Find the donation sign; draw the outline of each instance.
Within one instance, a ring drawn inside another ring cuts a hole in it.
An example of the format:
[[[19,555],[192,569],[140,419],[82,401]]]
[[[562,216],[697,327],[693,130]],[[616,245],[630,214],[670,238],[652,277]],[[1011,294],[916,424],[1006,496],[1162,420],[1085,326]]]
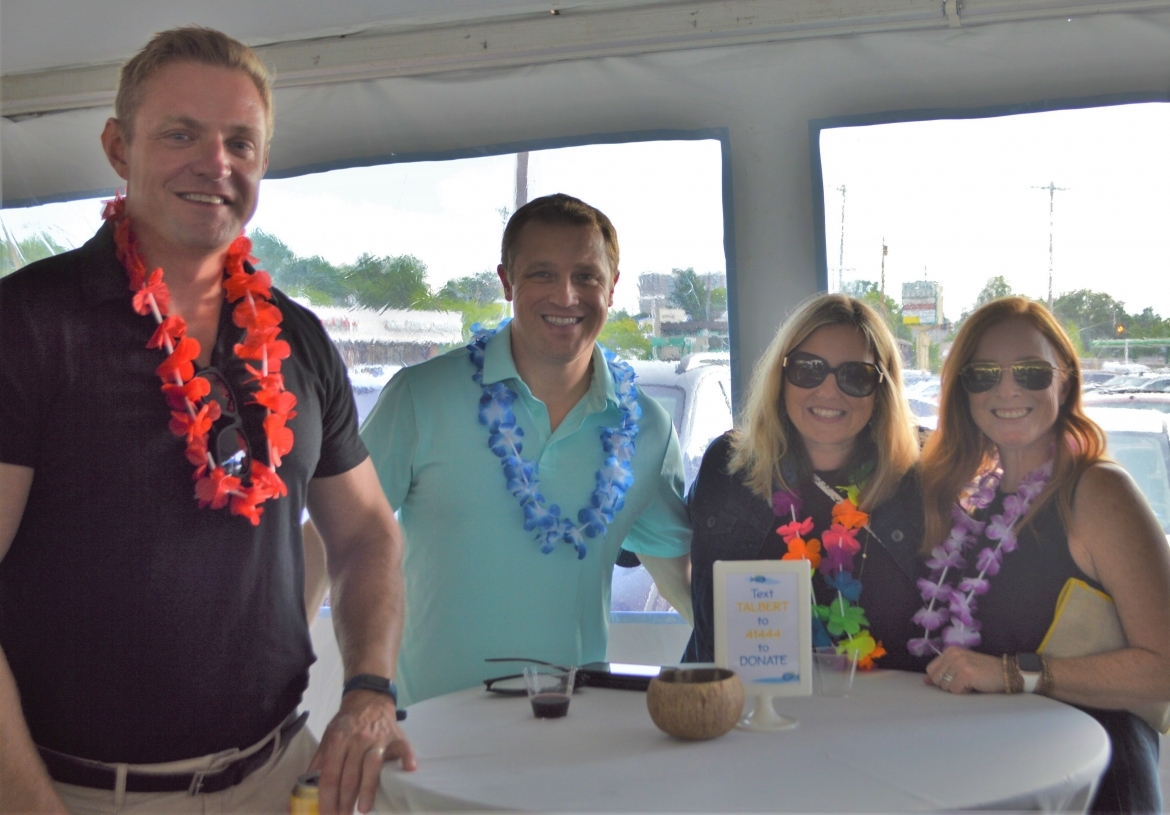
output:
[[[748,692],[772,695],[808,695],[812,694],[811,647],[811,595],[810,566],[807,561],[715,561],[714,568],[715,659],[718,665],[736,671]]]

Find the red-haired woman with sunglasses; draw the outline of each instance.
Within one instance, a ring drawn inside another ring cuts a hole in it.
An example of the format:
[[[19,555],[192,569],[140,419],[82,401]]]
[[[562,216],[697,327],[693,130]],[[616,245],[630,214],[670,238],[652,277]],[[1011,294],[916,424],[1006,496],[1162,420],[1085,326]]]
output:
[[[1023,297],[996,300],[975,311],[964,323],[944,364],[938,427],[924,450],[922,462],[926,524],[922,551],[933,574],[923,584],[923,601],[915,619],[921,626],[909,647],[931,657],[927,681],[950,693],[1040,692],[1086,709],[1110,732],[1114,756],[1093,804],[1094,811],[1161,811],[1157,732],[1124,707],[1170,700],[1170,554],[1162,529],[1134,482],[1121,468],[1105,460],[1105,435],[1082,411],[1080,365],[1069,338],[1045,307]],[[1080,657],[1057,659],[1037,654],[1056,615],[1058,597],[1070,578],[1112,597],[1129,647]]]
[[[822,295],[805,302],[785,322],[757,366],[737,429],[716,440],[707,450],[688,502],[692,527],[692,593],[696,627],[683,659],[701,662],[714,660],[712,563],[717,560],[808,559],[817,567],[812,584],[821,615],[814,615],[814,645],[836,645],[857,656],[860,665],[922,670],[925,660],[911,656],[904,645],[914,631],[910,619],[918,601],[915,579],[923,575],[917,553],[922,533],[921,497],[915,466],[919,451],[917,433],[901,387],[901,362],[896,343],[883,318],[861,301],[841,295]]]

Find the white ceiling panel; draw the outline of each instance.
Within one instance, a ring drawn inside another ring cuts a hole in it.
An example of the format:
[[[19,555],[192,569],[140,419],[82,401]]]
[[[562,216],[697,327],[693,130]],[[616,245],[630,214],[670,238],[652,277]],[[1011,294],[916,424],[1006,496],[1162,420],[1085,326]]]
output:
[[[419,27],[550,13],[553,7],[566,13],[661,4],[669,0],[197,0],[4,0],[0,9],[0,71],[7,74],[43,70],[63,66],[98,64],[127,59],[157,31],[193,23],[220,29],[251,45],[347,34],[375,29]]]

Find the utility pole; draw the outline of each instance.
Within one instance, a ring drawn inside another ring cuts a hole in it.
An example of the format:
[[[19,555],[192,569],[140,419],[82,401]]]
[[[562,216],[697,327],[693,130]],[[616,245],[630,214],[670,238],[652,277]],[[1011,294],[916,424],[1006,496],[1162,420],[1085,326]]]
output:
[[[843,291],[843,257],[845,230],[846,186],[843,184],[836,189],[842,194],[840,225],[839,255],[838,272],[838,292]]]
[[[1056,187],[1054,181],[1050,181],[1050,184],[1045,186],[1038,186],[1032,185],[1034,189],[1048,190],[1050,195],[1049,256],[1048,293],[1047,305],[1050,312],[1053,310],[1053,243],[1054,221],[1054,196],[1056,191],[1067,191],[1069,188]]]
[[[883,306],[885,302],[885,264],[888,253],[888,247],[883,236],[882,243],[881,271],[880,290]]]
[[[513,212],[517,211],[528,202],[528,175],[529,153],[525,151],[516,154],[515,206]]]

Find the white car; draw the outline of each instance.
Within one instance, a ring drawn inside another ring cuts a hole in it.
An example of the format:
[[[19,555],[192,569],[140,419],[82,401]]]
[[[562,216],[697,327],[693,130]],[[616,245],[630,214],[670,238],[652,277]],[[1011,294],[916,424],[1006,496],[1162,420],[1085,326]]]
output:
[[[678,362],[632,361],[637,384],[645,393],[658,401],[672,417],[679,438],[683,461],[685,486],[688,491],[696,477],[704,454],[709,444],[733,426],[733,415],[731,397],[730,355],[726,353],[698,353],[688,355]],[[619,566],[614,571],[611,593],[611,613],[671,611],[670,607],[658,594],[650,577],[642,567],[632,569]]]
[[[1114,393],[1096,391],[1083,394],[1082,402],[1086,409],[1107,408],[1120,408],[1154,410],[1163,413],[1170,413],[1170,393],[1146,392],[1142,391]]]
[[[382,390],[396,372],[401,369],[402,365],[384,364],[360,364],[348,370],[348,374],[358,414],[358,421],[360,425],[376,404]]]
[[[1145,496],[1164,531],[1170,536],[1170,415],[1154,410],[1086,406],[1086,412],[1106,433],[1108,449],[1107,454],[1123,467],[1134,479]]]
[[[679,439],[683,457],[685,485],[688,490],[697,475],[703,455],[710,443],[733,426],[731,397],[730,354],[724,353],[691,353],[678,362],[638,361],[631,362],[636,374],[636,383],[643,391],[661,404],[671,416]]]

